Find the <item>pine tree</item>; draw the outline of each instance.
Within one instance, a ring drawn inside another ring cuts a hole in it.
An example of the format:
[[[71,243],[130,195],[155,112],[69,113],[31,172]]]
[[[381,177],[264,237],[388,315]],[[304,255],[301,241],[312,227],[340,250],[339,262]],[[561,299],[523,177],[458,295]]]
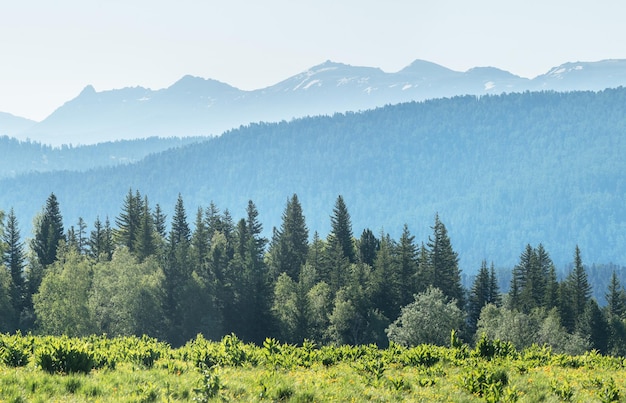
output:
[[[360,262],[368,265],[372,268],[378,251],[380,247],[380,241],[376,238],[371,230],[368,228],[364,229],[360,239],[358,243],[359,257]]]
[[[595,300],[589,299],[586,303],[585,308],[578,319],[576,328],[578,333],[584,338],[588,339],[591,344],[591,347],[602,354],[606,354],[609,342],[609,325]]]
[[[483,261],[470,291],[469,297],[468,320],[471,334],[475,332],[476,327],[482,308],[490,302],[491,282],[490,274],[488,270],[486,261]]]
[[[98,215],[94,223],[94,229],[91,231],[89,239],[87,243],[88,245],[88,255],[95,260],[99,261],[104,251],[105,234],[104,227]]]
[[[328,237],[328,243],[332,244],[336,242],[340,248],[343,254],[351,264],[356,262],[356,256],[350,216],[342,196],[340,194],[336,201],[331,218],[331,231]]]
[[[65,233],[64,229],[58,201],[53,192],[48,198],[43,212],[35,224],[35,236],[31,243],[31,248],[36,254],[40,264],[44,267],[48,266],[56,261],[57,257],[57,249],[61,240],[65,241]]]
[[[210,246],[210,239],[206,223],[204,219],[204,212],[202,208],[198,208],[195,221],[193,233],[191,239],[191,244],[193,252],[194,266],[199,274],[206,276],[208,275],[207,271],[208,267],[208,261]]]
[[[156,232],[153,217],[150,210],[147,196],[145,196],[142,205],[142,211],[133,247],[134,253],[140,263],[144,261],[147,258],[154,255],[157,251]]]
[[[193,335],[186,333],[190,330],[185,324],[193,320],[189,316],[191,312],[185,309],[184,302],[189,301],[186,286],[190,284],[191,274],[190,242],[191,232],[188,224],[182,196],[179,194],[175,207],[168,242],[168,256],[164,268],[165,300],[164,309],[168,326],[168,340],[175,345],[180,345]]]
[[[12,287],[11,294],[11,298],[14,311],[18,316],[24,307],[24,300],[26,292],[24,278],[25,257],[24,250],[24,245],[20,239],[20,233],[18,221],[15,215],[13,208],[11,208],[8,215],[2,239],[5,245],[5,249],[3,255],[3,261],[10,274]],[[15,327],[19,326],[16,320]]]
[[[569,286],[569,292],[571,293],[573,310],[576,318],[578,318],[583,312],[591,296],[591,287],[588,281],[586,272],[582,262],[579,246],[576,245],[574,257],[574,268],[566,280]]]
[[[86,250],[87,243],[86,232],[87,226],[83,218],[79,217],[77,225],[77,230],[76,234],[77,240],[77,248],[80,254],[85,254]]]
[[[615,270],[613,270],[610,282],[608,288],[607,292],[605,295],[607,303],[607,309],[610,315],[623,319],[626,319],[626,292],[620,283]]]
[[[117,228],[114,234],[115,241],[117,245],[123,246],[127,247],[130,252],[134,252],[134,250],[141,220],[141,216],[143,211],[143,205],[142,198],[138,190],[133,194],[132,189],[130,189],[124,201],[121,214],[116,219]]]
[[[435,223],[433,227],[433,236],[429,240],[427,245],[429,249],[429,262],[434,273],[433,286],[440,289],[446,297],[456,300],[459,308],[462,308],[464,303],[464,292],[461,282],[460,271],[458,267],[458,254],[453,250],[445,225],[440,221],[438,213],[435,218]]]
[[[155,230],[161,239],[165,239],[167,234],[166,233],[166,223],[167,217],[163,212],[161,206],[157,203],[154,210],[153,217]]]
[[[511,309],[516,309],[524,313],[529,313],[532,308],[536,307],[536,303],[533,299],[533,290],[535,277],[533,275],[533,268],[536,258],[535,250],[528,244],[520,256],[520,262],[514,267],[512,276],[510,297],[509,301]]]
[[[272,253],[273,263],[275,267],[273,271],[279,274],[285,272],[293,281],[297,281],[300,271],[306,260],[308,249],[308,231],[299,201],[295,193],[288,202],[282,217],[282,223],[280,228],[276,233]]]
[[[395,245],[388,234],[381,234],[380,245],[372,271],[370,284],[368,284],[368,292],[373,306],[380,310],[384,316],[391,319],[395,319],[399,315],[401,306],[402,276],[401,278],[400,267],[394,259],[395,250]]]
[[[417,257],[417,249],[414,240],[415,237],[409,233],[408,225],[404,224],[403,231],[396,249],[396,258],[399,264],[400,282],[400,306],[406,306],[414,300],[414,294],[418,293],[419,289],[415,281],[415,276],[418,270]]]

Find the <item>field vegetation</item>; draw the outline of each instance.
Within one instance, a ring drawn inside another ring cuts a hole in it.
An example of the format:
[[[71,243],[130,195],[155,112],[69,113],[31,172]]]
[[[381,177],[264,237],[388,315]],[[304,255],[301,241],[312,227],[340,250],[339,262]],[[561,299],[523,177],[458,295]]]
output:
[[[519,351],[510,343],[481,337],[473,347],[460,342],[453,331],[448,347],[423,344],[409,348],[393,343],[384,349],[371,345],[318,346],[307,341],[298,346],[282,343],[268,337],[261,346],[243,342],[234,335],[227,335],[220,341],[209,341],[200,336],[178,348],[148,337],[118,337],[94,336],[81,338],[5,334],[0,336],[0,400],[9,402],[90,401],[108,402],[223,401],[283,401],[304,402],[327,401],[388,401],[529,402],[546,401],[601,402],[624,401],[626,378],[626,361],[622,358],[605,356],[593,351],[578,355],[556,354],[548,347],[533,346]]]

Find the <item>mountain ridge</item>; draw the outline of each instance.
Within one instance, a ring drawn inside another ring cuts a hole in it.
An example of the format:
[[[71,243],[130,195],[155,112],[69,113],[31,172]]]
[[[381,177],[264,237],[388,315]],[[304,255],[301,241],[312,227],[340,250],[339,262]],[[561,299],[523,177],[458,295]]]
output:
[[[367,227],[378,236],[384,231],[397,238],[405,222],[418,241],[427,242],[434,216],[437,212],[445,223],[464,270],[475,271],[483,258],[499,267],[512,267],[527,243],[535,246],[542,243],[560,269],[571,261],[574,247],[579,244],[585,264],[604,263],[626,264],[626,218],[626,159],[622,158],[626,145],[626,87],[612,90],[560,93],[551,91],[482,96],[464,96],[391,105],[367,111],[312,117],[272,123],[254,123],[201,142],[148,156],[137,163],[80,172],[36,173],[0,180],[0,209],[14,208],[21,223],[30,223],[52,191],[57,195],[67,227],[82,217],[90,225],[98,215],[115,220],[128,189],[139,190],[171,216],[178,193],[183,196],[189,218],[199,206],[206,207],[213,201],[220,210],[228,209],[234,218],[244,217],[248,200],[255,201],[267,236],[279,225],[285,202],[294,193],[298,194],[310,231],[325,236],[329,229],[329,219],[336,196],[342,194],[351,214],[355,238]]]
[[[227,130],[254,122],[290,120],[301,117],[371,109],[389,104],[466,95],[482,95],[543,90],[569,91],[578,90],[600,90],[626,85],[626,60],[610,59],[593,62],[568,62],[532,79],[524,78],[494,67],[476,67],[461,73],[431,62],[417,59],[399,71],[388,73],[376,67],[353,66],[328,60],[268,87],[246,91],[216,80],[186,75],[168,87],[156,90],[140,87],[129,87],[98,92],[93,86],[87,85],[79,95],[58,108],[44,120],[14,134],[20,140],[28,139],[57,146],[64,144],[95,144],[101,142],[149,137],[217,136]]]

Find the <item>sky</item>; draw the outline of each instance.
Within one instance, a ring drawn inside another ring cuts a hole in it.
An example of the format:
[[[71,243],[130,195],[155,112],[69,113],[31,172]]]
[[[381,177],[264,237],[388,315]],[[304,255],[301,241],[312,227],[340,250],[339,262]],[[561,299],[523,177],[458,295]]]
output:
[[[6,2],[0,9],[0,111],[40,121],[75,96],[87,85],[93,85],[97,91],[134,86],[156,89],[168,87],[187,74],[221,81],[246,91],[270,86],[328,60],[359,66],[378,67],[387,72],[397,72],[417,59],[434,62],[457,71],[464,71],[477,66],[497,67],[523,77],[533,78],[565,62],[626,59],[626,25],[623,21],[626,9],[624,0],[384,0],[266,0],[262,1],[224,0],[22,0]]]

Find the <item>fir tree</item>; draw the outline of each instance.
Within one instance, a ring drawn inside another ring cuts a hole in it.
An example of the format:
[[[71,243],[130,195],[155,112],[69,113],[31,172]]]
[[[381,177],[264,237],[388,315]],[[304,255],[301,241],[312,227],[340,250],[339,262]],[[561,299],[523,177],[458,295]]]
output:
[[[282,217],[282,223],[280,229],[276,231],[272,254],[275,273],[286,273],[292,280],[297,281],[301,267],[305,264],[308,250],[308,231],[299,201],[295,193],[288,202]]]
[[[359,257],[360,262],[368,265],[372,268],[378,251],[380,247],[380,242],[374,235],[372,231],[368,228],[364,229],[360,239],[358,243]]]
[[[4,243],[5,247],[3,255],[3,261],[10,274],[11,280],[11,299],[14,311],[18,317],[24,306],[24,300],[26,291],[25,287],[24,276],[25,259],[24,246],[20,239],[20,233],[18,221],[15,215],[13,208],[11,208],[8,215],[2,239]],[[15,327],[19,325],[16,320]]]
[[[400,306],[405,306],[412,302],[415,294],[419,292],[419,290],[415,281],[415,276],[417,272],[417,249],[414,240],[414,236],[410,234],[408,227],[405,223],[403,231],[397,246],[395,250],[397,262],[399,266],[400,280]]]
[[[591,296],[591,287],[588,281],[587,275],[584,267],[582,261],[579,247],[576,245],[574,257],[574,268],[566,280],[569,286],[569,291],[571,294],[573,311],[577,319],[583,312]]]
[[[353,237],[351,219],[342,196],[340,194],[336,201],[331,218],[331,231],[328,237],[328,243],[332,244],[336,242],[343,254],[348,260],[351,263],[356,262],[356,256]]]
[[[610,282],[608,288],[607,292],[605,295],[607,303],[607,309],[610,315],[610,316],[614,316],[622,319],[626,319],[626,292],[621,285],[618,278],[615,270],[613,270]]]
[[[118,245],[127,247],[130,252],[134,252],[137,237],[141,220],[141,216],[143,211],[143,205],[142,198],[138,190],[134,195],[131,188],[129,191],[124,201],[121,214],[116,219],[117,228],[114,234],[116,244]]]
[[[65,232],[63,227],[62,218],[56,196],[52,193],[48,198],[43,212],[35,224],[35,236],[31,243],[31,248],[36,254],[40,264],[44,267],[48,266],[56,261],[57,257],[57,249],[61,241],[65,241]]]
[[[448,298],[456,300],[459,308],[463,307],[464,301],[464,292],[461,283],[460,271],[458,267],[458,254],[453,250],[445,225],[440,221],[438,213],[435,218],[435,223],[433,227],[433,235],[429,240],[428,246],[429,250],[429,263],[434,274],[432,286],[440,289]]]
[[[144,261],[147,258],[155,254],[157,250],[156,236],[156,232],[153,217],[150,210],[147,196],[145,196],[142,205],[142,211],[137,231],[137,235],[134,242],[134,248],[135,255],[140,263]]]

